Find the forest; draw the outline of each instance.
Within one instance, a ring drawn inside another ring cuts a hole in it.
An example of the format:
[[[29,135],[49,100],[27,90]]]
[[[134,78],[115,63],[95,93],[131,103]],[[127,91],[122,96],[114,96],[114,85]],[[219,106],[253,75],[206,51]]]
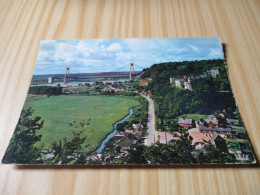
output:
[[[28,94],[43,95],[43,94],[50,95],[61,95],[62,93],[62,87],[58,86],[57,87],[45,86],[32,86],[34,87],[30,87],[28,93]]]
[[[167,119],[175,119],[179,116],[185,114],[201,114],[208,115],[214,113],[218,113],[225,109],[230,108],[233,112],[236,108],[235,102],[229,82],[224,60],[204,60],[200,61],[194,61],[174,62],[155,64],[148,69],[143,70],[142,78],[150,78],[153,80],[145,88],[145,90],[153,94],[153,98],[155,103],[155,112],[157,119],[157,125],[163,124],[163,121]],[[191,83],[193,90],[191,91],[171,85],[170,80],[171,77],[180,78],[200,75],[212,68],[218,68],[220,74],[215,78],[211,77],[199,78],[192,80]]]

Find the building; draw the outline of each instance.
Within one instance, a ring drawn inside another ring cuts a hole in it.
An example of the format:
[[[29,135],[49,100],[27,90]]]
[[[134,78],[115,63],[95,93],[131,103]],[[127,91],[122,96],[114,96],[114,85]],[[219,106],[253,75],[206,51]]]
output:
[[[212,68],[211,70],[207,71],[207,75],[212,77],[215,78],[219,75],[219,72],[217,68]]]
[[[218,120],[205,119],[205,121],[209,127],[218,127]]]
[[[210,121],[211,120],[218,120],[216,115],[212,114],[209,116]]]
[[[175,82],[176,78],[170,78],[170,83],[174,85],[175,85]]]
[[[211,127],[218,127],[218,120],[205,119],[204,121],[200,120],[199,120],[195,122],[196,126],[197,124],[201,125],[205,125]]]
[[[203,149],[205,144],[204,143],[205,141],[208,142],[210,141],[211,137],[207,137],[202,135],[198,130],[199,129],[193,128],[187,131],[188,132],[190,137],[192,137],[192,141],[191,145],[193,145],[194,146],[195,144],[195,149],[197,150],[201,150]]]
[[[235,124],[239,123],[239,120],[235,119],[226,118],[226,122],[229,124]]]
[[[197,123],[196,125],[201,134],[208,137],[212,137],[214,133],[225,136],[226,137],[231,137],[232,135],[232,130],[231,128],[215,127],[207,127],[203,125],[201,125]]]
[[[184,76],[184,79],[182,79],[170,78],[170,83],[175,86],[177,87],[186,89],[191,91],[193,90],[192,87],[191,83],[191,79],[190,76],[187,80],[187,76]]]
[[[186,89],[190,91],[194,90],[192,88],[191,82],[187,81],[189,82],[184,82],[184,89]]]
[[[174,136],[174,134],[173,133],[165,132],[158,132],[160,131],[156,132],[155,138],[155,142],[158,143],[162,144],[166,144],[174,140],[178,140],[179,138]]]
[[[126,90],[122,89],[110,88],[105,88],[100,91],[102,92],[123,92]]]
[[[221,152],[225,153],[229,153],[228,146],[227,148],[226,140],[222,137],[216,133],[213,133],[212,137],[211,138],[211,144]]]
[[[53,78],[52,77],[48,77],[48,83],[52,84],[51,83],[53,82]]]
[[[249,160],[249,155],[247,154],[242,153],[241,151],[237,151],[233,152],[232,150],[229,150],[229,153],[235,156],[237,160]]]
[[[233,138],[242,139],[248,139],[247,136],[246,132],[244,128],[240,128],[242,129],[237,129],[236,131],[232,131],[232,134]]]
[[[175,82],[175,86],[178,87],[183,88],[184,87],[184,83],[186,81],[183,79],[176,79]]]
[[[121,149],[122,152],[127,150],[131,148],[134,144],[135,146],[138,140],[134,135],[130,134],[126,134],[122,139],[117,142],[117,144]]]
[[[143,126],[140,122],[139,124],[133,124],[132,127],[134,131],[141,130],[142,130]]]
[[[178,120],[178,124],[184,128],[192,127],[192,119],[179,118]]]

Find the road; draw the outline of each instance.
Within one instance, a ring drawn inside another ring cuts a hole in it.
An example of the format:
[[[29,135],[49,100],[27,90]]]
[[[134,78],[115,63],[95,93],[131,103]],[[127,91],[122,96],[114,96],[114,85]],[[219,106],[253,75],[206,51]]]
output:
[[[148,114],[147,131],[147,139],[145,139],[145,141],[144,145],[150,146],[150,145],[154,143],[155,135],[156,137],[155,122],[154,105],[153,100],[149,97],[146,96],[142,94],[140,95],[145,98],[146,100],[147,98],[148,104]]]

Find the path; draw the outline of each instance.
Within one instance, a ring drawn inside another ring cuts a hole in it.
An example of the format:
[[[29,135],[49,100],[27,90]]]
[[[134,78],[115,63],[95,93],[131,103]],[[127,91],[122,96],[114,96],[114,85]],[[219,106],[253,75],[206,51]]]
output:
[[[147,98],[148,104],[148,114],[147,131],[147,139],[145,139],[145,145],[149,146],[154,143],[154,139],[156,135],[155,125],[155,121],[154,106],[153,100],[149,97],[146,96],[142,94],[140,95],[145,98],[146,100]]]

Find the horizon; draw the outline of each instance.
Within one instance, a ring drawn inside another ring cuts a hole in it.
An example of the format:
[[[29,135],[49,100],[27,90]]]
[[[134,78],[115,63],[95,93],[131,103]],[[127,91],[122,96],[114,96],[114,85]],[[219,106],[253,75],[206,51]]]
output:
[[[62,74],[65,72],[65,68],[70,67],[70,74],[72,74],[106,72],[122,72],[129,71],[129,67],[130,63],[134,63],[135,67],[135,71],[142,71],[143,68],[148,68],[155,64],[171,62],[193,61],[200,60],[215,60],[219,59],[224,60],[224,55],[220,39],[216,37],[209,38],[143,38],[121,39],[96,39],[74,40],[47,40],[41,41],[40,47],[33,75]]]

